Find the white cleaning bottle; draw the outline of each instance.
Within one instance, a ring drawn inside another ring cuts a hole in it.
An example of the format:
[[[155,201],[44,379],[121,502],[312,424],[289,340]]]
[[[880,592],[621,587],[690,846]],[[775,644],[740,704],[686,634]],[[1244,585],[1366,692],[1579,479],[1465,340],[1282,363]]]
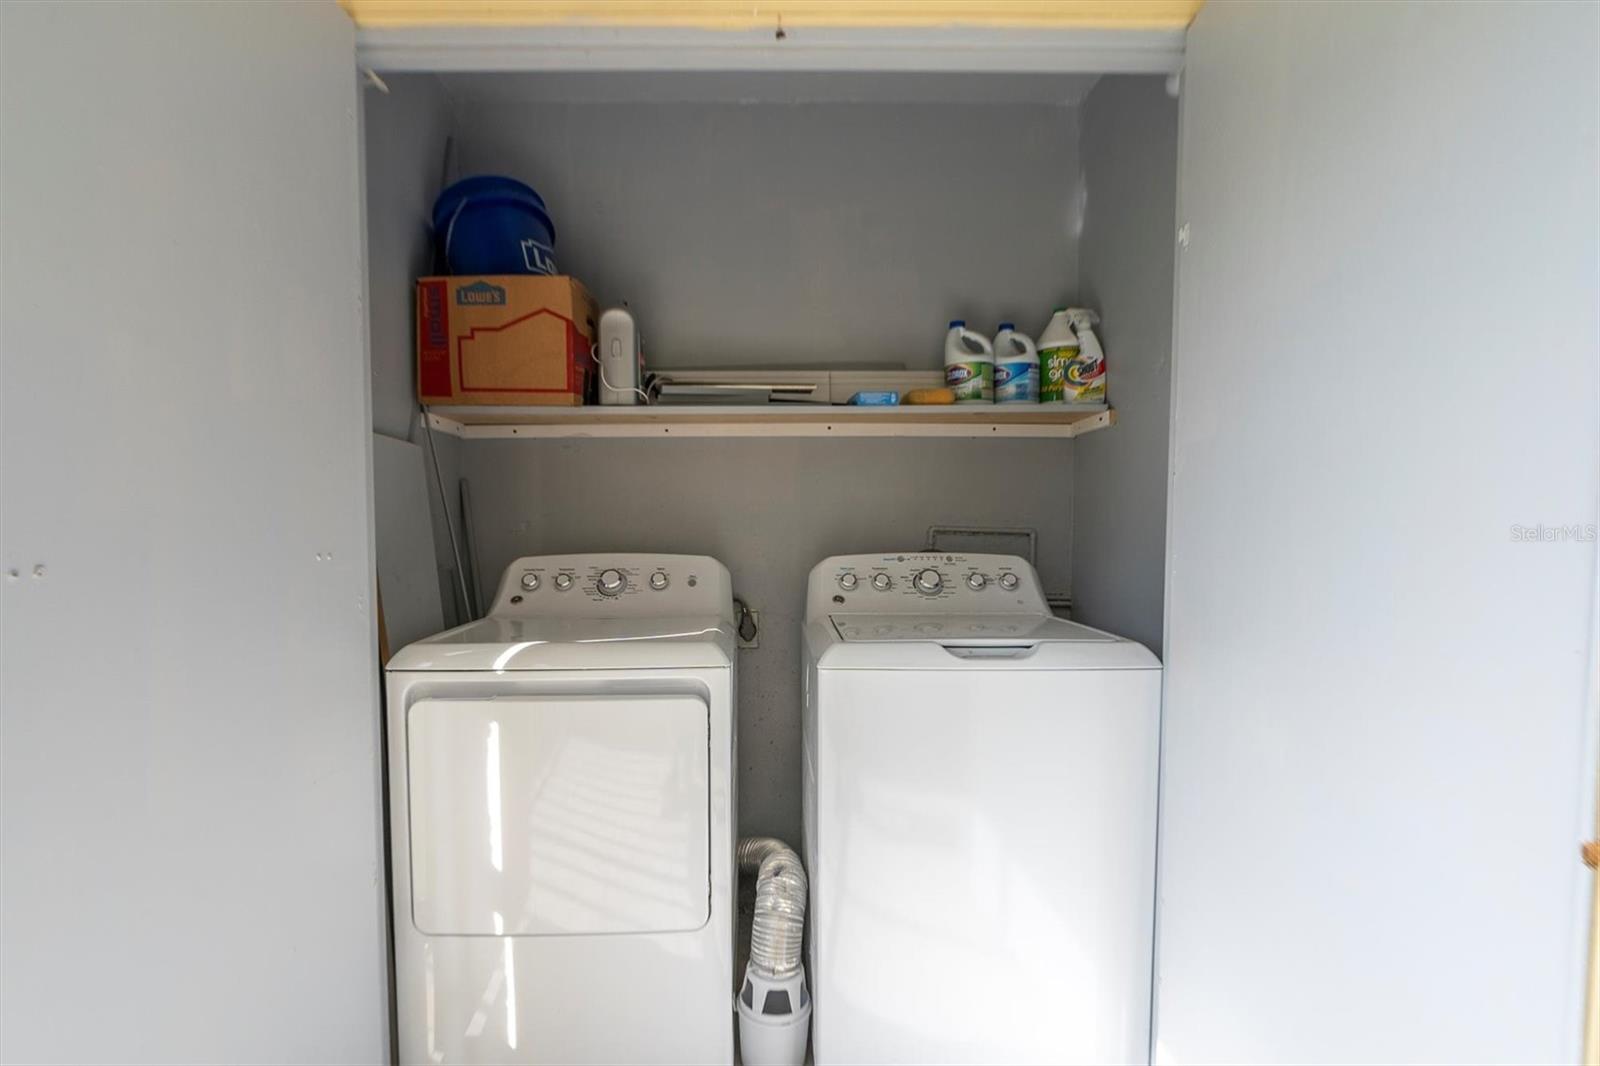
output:
[[[947,387],[953,391],[957,403],[988,403],[994,400],[994,354],[989,341],[981,335],[966,328],[965,320],[952,320],[949,325],[944,352],[944,363]]]
[[[1026,335],[1016,331],[1013,323],[1002,322],[993,342],[995,403],[1035,403],[1039,402],[1040,360],[1034,341]]]
[[[1058,307],[1053,310],[1052,317],[1039,335],[1037,346],[1041,363],[1041,382],[1040,397],[1042,402],[1063,402],[1067,401],[1066,384],[1068,367],[1078,359],[1080,351],[1078,340],[1068,317],[1068,308]]]
[[[1075,366],[1069,368],[1066,385],[1076,394],[1068,397],[1071,402],[1084,403],[1105,403],[1107,395],[1107,378],[1104,352],[1092,328],[1100,322],[1098,314],[1086,308],[1073,308],[1066,311],[1079,343],[1079,356]]]
[[[1104,403],[1106,394],[1106,376],[1104,354],[1091,327],[1099,322],[1098,314],[1088,309],[1063,307],[1054,309],[1052,317],[1040,336],[1038,344],[1041,366],[1041,398],[1043,402]]]

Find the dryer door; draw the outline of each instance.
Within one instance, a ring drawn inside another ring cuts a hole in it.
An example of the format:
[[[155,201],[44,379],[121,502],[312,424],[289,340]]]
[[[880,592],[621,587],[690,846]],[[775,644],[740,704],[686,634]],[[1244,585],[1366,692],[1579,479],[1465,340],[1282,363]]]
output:
[[[413,922],[422,933],[436,935],[531,935],[681,931],[701,928],[709,918],[708,707],[694,696],[570,696],[419,700],[406,715]]]

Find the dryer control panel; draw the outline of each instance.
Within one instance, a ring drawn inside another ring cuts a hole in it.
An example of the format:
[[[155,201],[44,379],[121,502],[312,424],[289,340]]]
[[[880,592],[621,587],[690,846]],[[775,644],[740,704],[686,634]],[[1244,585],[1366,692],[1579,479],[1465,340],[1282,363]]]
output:
[[[731,580],[725,566],[706,556],[627,553],[605,554],[520,557],[505,572],[489,616],[512,618],[541,617],[612,618],[714,615],[732,619]]]
[[[1034,569],[1022,558],[1009,555],[922,552],[841,556],[825,560],[812,571],[808,587],[807,615],[811,618],[843,614],[973,614],[1010,613],[1046,615],[1050,613]]]

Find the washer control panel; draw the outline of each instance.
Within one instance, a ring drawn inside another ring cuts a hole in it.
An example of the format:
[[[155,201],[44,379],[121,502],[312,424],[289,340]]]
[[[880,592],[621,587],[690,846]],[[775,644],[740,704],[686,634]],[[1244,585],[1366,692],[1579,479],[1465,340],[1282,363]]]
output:
[[[824,561],[813,570],[808,591],[808,615],[851,613],[876,614],[909,614],[1050,613],[1033,568],[1019,556],[917,552],[879,555],[837,556]]]
[[[731,581],[725,567],[710,557],[621,553],[609,555],[575,555],[523,557],[506,569],[490,615],[503,617],[617,617],[714,614],[731,618]]]

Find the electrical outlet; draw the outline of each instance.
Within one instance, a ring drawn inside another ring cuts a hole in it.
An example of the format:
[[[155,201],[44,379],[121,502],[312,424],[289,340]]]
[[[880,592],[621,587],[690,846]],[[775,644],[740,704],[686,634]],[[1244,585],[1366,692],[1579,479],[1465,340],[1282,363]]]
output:
[[[757,649],[760,645],[759,631],[760,621],[760,611],[748,610],[748,617],[755,630],[754,636],[747,640],[740,634],[738,638],[738,648],[742,650],[747,649]]]

